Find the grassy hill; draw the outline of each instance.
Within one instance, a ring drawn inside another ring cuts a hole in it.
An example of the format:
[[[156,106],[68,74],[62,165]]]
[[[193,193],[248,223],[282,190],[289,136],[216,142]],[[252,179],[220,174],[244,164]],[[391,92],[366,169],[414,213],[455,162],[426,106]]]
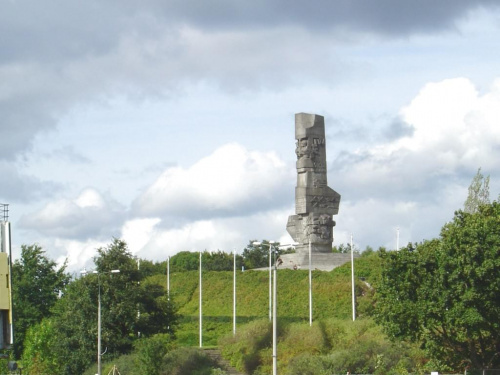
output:
[[[217,345],[217,340],[222,336],[232,332],[233,296],[233,272],[229,271],[203,272],[203,346]],[[352,316],[351,307],[351,264],[346,264],[330,272],[313,271],[313,320],[331,318],[348,319]],[[199,274],[196,270],[170,274],[170,288],[173,299],[179,309],[181,321],[177,331],[178,340],[180,345],[196,346],[199,342]],[[269,301],[269,280],[267,271],[239,270],[237,274],[237,327],[254,320],[268,317]],[[278,318],[283,321],[309,321],[308,286],[308,270],[300,270],[278,269],[278,287],[277,298]],[[376,285],[379,272],[379,259],[375,253],[355,260],[357,308],[358,316],[366,316],[371,313],[373,292],[371,285]],[[166,277],[159,274],[156,281],[166,285]]]

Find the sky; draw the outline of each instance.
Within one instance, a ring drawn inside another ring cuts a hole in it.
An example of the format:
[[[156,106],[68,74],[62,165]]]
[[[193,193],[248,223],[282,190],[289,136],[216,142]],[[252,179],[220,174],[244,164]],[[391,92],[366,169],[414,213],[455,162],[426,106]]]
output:
[[[500,6],[497,1],[445,0],[400,1],[324,0],[161,0],[130,1],[0,0],[0,202],[9,204],[14,259],[20,256],[21,245],[40,244],[50,257],[74,272],[91,265],[97,248],[110,244],[113,238],[124,238],[134,256],[159,262],[180,251],[242,251],[249,241],[266,239],[292,243],[286,231],[287,218],[294,213],[295,164],[294,113],[317,113],[325,118],[328,185],[342,195],[333,244],[348,243],[352,234],[356,248],[396,248],[398,231],[400,246],[438,237],[441,228],[465,202],[469,184],[479,168],[490,180],[491,199],[496,199],[500,191]]]

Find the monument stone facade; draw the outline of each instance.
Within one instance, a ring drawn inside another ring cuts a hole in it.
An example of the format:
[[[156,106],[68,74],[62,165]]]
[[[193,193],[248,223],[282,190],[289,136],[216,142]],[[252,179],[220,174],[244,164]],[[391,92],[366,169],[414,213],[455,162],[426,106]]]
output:
[[[295,117],[295,124],[297,184],[295,190],[295,214],[288,217],[287,230],[293,239],[297,243],[296,250],[297,255],[308,255],[310,240],[312,253],[332,253],[334,215],[338,214],[341,195],[327,186],[326,143],[324,117],[316,114],[298,113]]]

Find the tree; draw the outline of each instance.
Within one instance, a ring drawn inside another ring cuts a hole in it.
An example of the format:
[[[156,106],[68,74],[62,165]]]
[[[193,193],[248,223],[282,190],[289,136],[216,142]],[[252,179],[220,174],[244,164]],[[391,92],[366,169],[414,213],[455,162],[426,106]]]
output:
[[[16,358],[19,358],[23,350],[23,346],[26,332],[28,328],[35,325],[51,315],[51,310],[56,302],[61,291],[63,291],[69,282],[70,277],[65,271],[66,267],[66,263],[59,267],[56,263],[45,256],[45,252],[39,245],[21,245],[21,257],[13,263],[12,276],[12,283],[14,322],[14,333],[15,335],[14,350]]]
[[[256,245],[254,240],[251,240],[245,248],[242,254],[244,267],[248,269],[260,268],[269,266],[269,250],[270,244],[268,240],[263,240],[260,244]],[[279,255],[293,253],[294,249],[290,247],[286,249],[280,249],[280,245],[278,241],[272,244],[273,251],[274,249],[279,257]]]
[[[500,236],[500,203],[481,204],[476,213],[456,212],[453,220],[443,226],[439,239],[424,242],[415,246],[410,245],[397,252],[382,252],[383,262],[382,281],[377,293],[376,317],[391,337],[421,342],[429,357],[435,361],[449,364],[455,370],[468,366],[475,368],[489,368],[500,366],[500,338],[498,334],[500,327]]]
[[[490,203],[489,194],[489,184],[490,176],[484,177],[481,172],[481,168],[479,168],[470,185],[468,189],[468,196],[464,204],[464,211],[467,213],[476,213],[481,205]]]
[[[49,318],[44,318],[41,322],[29,328],[26,337],[24,344],[24,351],[22,357],[23,370],[27,373],[33,375],[40,375],[54,373],[58,373],[60,366],[58,356],[50,349],[54,347],[56,336],[54,330],[54,326],[53,321]]]
[[[193,270],[197,270],[199,267],[199,253],[195,252],[185,251],[181,251],[170,258],[170,267],[171,272],[179,272]]]
[[[141,274],[137,267],[137,263],[129,251],[125,242],[115,238],[110,245],[98,249],[98,255],[94,260],[98,274],[91,273],[72,282],[68,287],[64,295],[54,307],[54,330],[56,337],[55,343],[51,349],[61,361],[61,367],[58,373],[67,374],[79,374],[96,361],[97,345],[97,305],[99,289],[101,296],[101,307],[102,350],[106,352],[106,358],[114,358],[131,351],[140,331],[142,337],[151,334],[173,332],[176,320],[173,305],[167,298],[165,289],[140,278]],[[110,270],[120,269],[120,273],[110,273]]]
[[[140,339],[134,344],[137,357],[137,370],[140,375],[159,375],[162,369],[165,355],[174,347],[170,336],[165,334],[159,334],[146,338]]]

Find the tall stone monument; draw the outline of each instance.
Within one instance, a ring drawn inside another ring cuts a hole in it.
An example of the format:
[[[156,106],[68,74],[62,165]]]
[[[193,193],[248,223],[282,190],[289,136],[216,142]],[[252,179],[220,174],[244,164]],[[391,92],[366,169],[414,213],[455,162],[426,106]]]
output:
[[[287,230],[295,242],[300,243],[296,247],[296,252],[299,256],[308,254],[310,240],[312,253],[332,253],[332,247],[334,222],[332,216],[338,214],[341,195],[327,186],[326,147],[324,117],[316,114],[297,113],[295,117],[295,123],[297,184],[295,190],[295,214],[288,217]]]

